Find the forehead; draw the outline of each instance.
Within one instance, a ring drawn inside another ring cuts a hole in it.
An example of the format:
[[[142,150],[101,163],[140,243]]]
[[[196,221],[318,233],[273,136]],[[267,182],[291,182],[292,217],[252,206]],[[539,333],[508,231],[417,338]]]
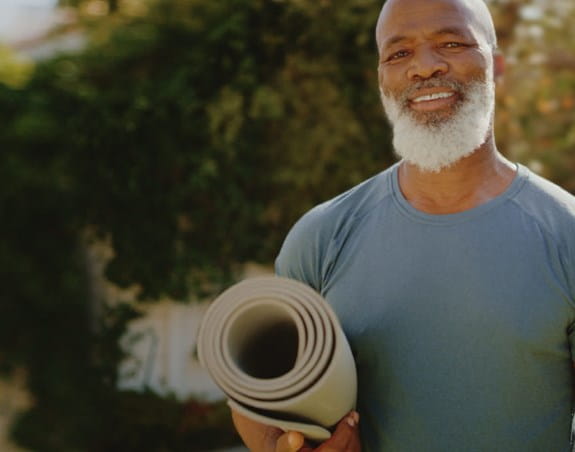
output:
[[[469,2],[465,0],[388,0],[383,8],[377,25],[376,34],[379,49],[391,40],[395,40],[399,37],[410,38],[422,34],[429,34],[446,29],[458,30],[462,33],[467,34],[477,39],[485,38],[480,21],[479,15],[475,13]]]

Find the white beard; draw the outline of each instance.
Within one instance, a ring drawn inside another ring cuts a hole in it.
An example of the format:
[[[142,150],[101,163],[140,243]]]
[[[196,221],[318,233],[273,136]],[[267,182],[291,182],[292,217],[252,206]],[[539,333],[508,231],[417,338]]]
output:
[[[436,172],[451,165],[466,156],[470,155],[485,142],[492,123],[495,99],[495,87],[490,67],[486,72],[485,80],[477,80],[464,85],[439,78],[422,82],[413,86],[406,92],[401,94],[399,99],[381,92],[382,102],[386,113],[393,127],[394,136],[393,143],[397,155],[423,171]],[[463,100],[459,102],[451,116],[446,118],[438,117],[432,113],[419,113],[418,116],[426,120],[418,119],[414,112],[410,111],[407,102],[407,97],[417,89],[437,86],[451,88],[463,95]]]

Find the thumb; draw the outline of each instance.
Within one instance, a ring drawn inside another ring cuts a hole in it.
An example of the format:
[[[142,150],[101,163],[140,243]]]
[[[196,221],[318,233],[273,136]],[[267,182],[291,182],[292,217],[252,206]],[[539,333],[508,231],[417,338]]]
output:
[[[299,450],[304,444],[304,437],[301,433],[293,431],[288,432],[284,433],[278,438],[276,445],[275,452],[295,452]]]

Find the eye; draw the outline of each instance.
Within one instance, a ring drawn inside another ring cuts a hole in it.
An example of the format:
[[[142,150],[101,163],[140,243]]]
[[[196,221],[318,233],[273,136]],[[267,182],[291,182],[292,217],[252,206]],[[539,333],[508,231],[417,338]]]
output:
[[[410,53],[406,50],[401,50],[392,54],[388,57],[386,61],[393,61],[398,60],[402,58],[407,57],[409,54]]]
[[[453,49],[464,47],[465,47],[465,44],[458,42],[453,41],[451,42],[447,42],[443,44],[443,46],[444,48]]]

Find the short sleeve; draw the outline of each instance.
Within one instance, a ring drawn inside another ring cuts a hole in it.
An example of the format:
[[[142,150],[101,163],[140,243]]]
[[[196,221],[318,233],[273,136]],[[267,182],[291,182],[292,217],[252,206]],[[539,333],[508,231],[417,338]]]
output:
[[[277,275],[297,280],[308,285],[320,293],[323,285],[322,278],[326,252],[329,242],[329,233],[326,229],[321,206],[317,206],[304,215],[293,227],[288,234],[275,261],[275,271]]]

